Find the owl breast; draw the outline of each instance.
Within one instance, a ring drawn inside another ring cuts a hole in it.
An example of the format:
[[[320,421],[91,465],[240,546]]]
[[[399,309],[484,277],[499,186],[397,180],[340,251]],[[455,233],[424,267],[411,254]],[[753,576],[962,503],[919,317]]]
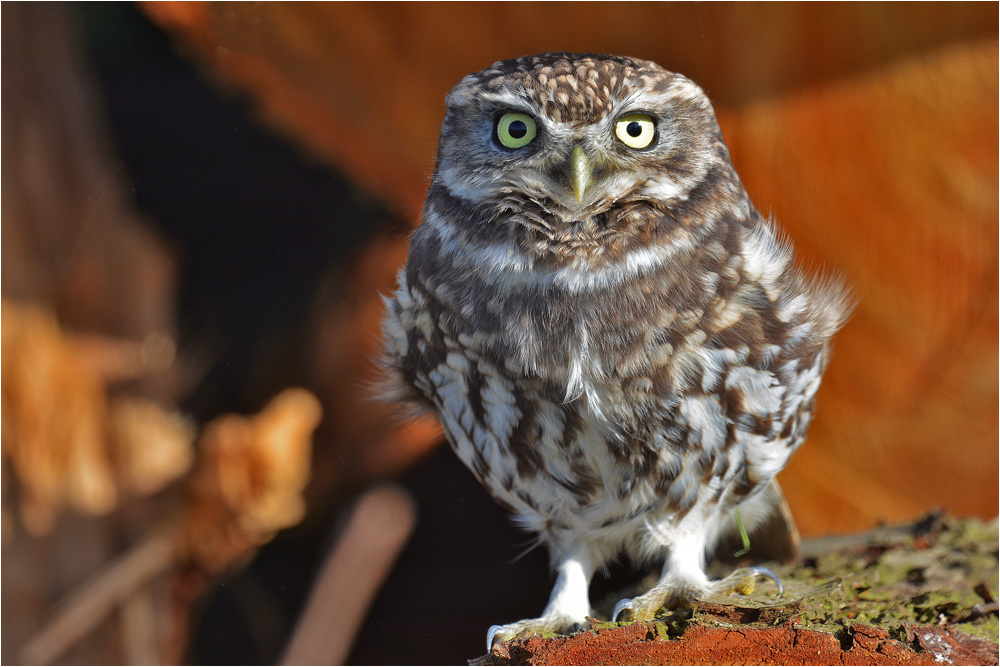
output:
[[[392,311],[402,378],[426,397],[439,415],[453,448],[491,493],[532,529],[569,528],[571,532],[620,528],[623,540],[639,534],[632,523],[648,521],[651,513],[688,511],[701,498],[732,506],[778,473],[801,439],[825,355],[814,349],[809,360],[793,342],[808,327],[805,299],[788,306],[779,280],[790,257],[764,222],[731,228],[684,258],[686,270],[677,270],[676,256],[640,247],[609,265],[595,268],[560,266],[537,268],[529,254],[510,248],[471,253],[430,216],[411,241],[411,258]],[[747,262],[746,253],[765,255]]]

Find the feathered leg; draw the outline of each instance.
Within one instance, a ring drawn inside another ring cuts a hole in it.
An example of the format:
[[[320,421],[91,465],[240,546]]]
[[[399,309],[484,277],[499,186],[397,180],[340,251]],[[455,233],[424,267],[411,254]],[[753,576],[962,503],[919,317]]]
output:
[[[529,619],[504,625],[494,625],[489,629],[486,649],[490,650],[494,641],[504,641],[536,634],[553,633],[565,634],[586,627],[586,616],[591,613],[588,590],[590,581],[597,567],[592,550],[588,547],[581,547],[562,560],[557,568],[558,574],[548,604],[539,618]]]

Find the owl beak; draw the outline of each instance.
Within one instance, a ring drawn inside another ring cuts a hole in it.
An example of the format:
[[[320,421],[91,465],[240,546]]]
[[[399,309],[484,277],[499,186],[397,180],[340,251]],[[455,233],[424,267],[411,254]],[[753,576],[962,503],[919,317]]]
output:
[[[574,192],[577,202],[581,202],[584,195],[591,182],[592,178],[593,168],[590,160],[579,144],[574,147],[568,161],[568,168],[571,186]]]

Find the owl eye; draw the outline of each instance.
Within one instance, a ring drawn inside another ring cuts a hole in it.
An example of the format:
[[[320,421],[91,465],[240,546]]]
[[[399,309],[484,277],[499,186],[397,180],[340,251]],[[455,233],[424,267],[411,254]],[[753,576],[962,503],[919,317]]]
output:
[[[622,116],[617,122],[615,131],[618,138],[629,147],[636,149],[643,149],[651,145],[656,136],[655,125],[652,118],[648,114],[635,113]]]
[[[495,128],[495,138],[502,146],[513,149],[520,148],[530,143],[536,135],[536,125],[534,120],[526,114],[509,112],[504,114],[498,118]]]

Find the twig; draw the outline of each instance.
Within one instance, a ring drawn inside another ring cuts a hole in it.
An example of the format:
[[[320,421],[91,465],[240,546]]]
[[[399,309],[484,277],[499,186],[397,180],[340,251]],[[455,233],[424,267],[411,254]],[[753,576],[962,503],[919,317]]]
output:
[[[153,592],[147,587],[140,587],[122,603],[119,614],[121,631],[123,663],[129,665],[150,665],[163,664],[160,653],[156,603]]]
[[[49,664],[91,631],[113,611],[115,607],[131,597],[138,588],[173,565],[177,555],[176,541],[167,532],[159,532],[148,537],[102,570],[95,577],[78,588],[60,605],[51,622],[26,643],[19,653],[21,664]]]
[[[358,501],[340,538],[326,558],[307,604],[283,658],[282,664],[321,665],[344,664],[354,639],[371,603],[409,537],[416,522],[416,508],[408,493],[396,485],[384,485],[366,492]]]

